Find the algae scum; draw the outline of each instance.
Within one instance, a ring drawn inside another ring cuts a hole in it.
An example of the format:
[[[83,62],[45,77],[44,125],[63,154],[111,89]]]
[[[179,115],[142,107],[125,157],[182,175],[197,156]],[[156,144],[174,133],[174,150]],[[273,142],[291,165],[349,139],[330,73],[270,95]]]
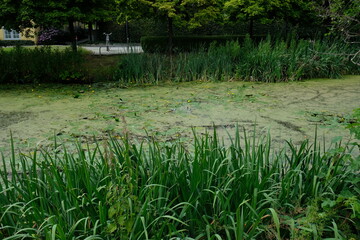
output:
[[[264,132],[270,130],[273,141],[283,144],[285,140],[291,140],[296,143],[308,138],[313,139],[316,125],[318,128],[318,136],[326,136],[327,143],[339,136],[349,139],[349,134],[344,125],[354,109],[360,107],[360,76],[350,76],[342,79],[322,79],[303,82],[268,84],[264,83],[224,82],[219,83],[199,82],[125,89],[110,85],[42,86],[30,86],[0,89],[0,150],[6,153],[9,149],[9,141],[12,135],[16,146],[24,152],[32,150],[35,146],[40,147],[50,146],[53,142],[54,137],[64,141],[71,141],[76,138],[82,141],[105,140],[110,136],[119,137],[126,135],[140,141],[150,135],[162,141],[170,141],[176,139],[186,142],[190,141],[193,129],[201,133],[216,128],[220,136],[226,137],[237,126]]]

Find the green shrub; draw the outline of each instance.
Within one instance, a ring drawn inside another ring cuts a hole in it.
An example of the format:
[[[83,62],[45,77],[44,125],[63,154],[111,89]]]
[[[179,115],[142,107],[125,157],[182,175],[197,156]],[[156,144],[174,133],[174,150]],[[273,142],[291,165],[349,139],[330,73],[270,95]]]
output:
[[[355,109],[353,114],[351,115],[351,119],[350,119],[348,124],[347,127],[350,131],[354,135],[356,139],[360,140],[360,108],[356,109]],[[360,149],[360,144],[359,146],[359,151]]]
[[[3,46],[3,47],[10,46],[29,46],[34,45],[34,42],[30,40],[0,40],[0,47]]]
[[[216,43],[219,45],[223,45],[230,41],[237,41],[241,42],[245,39],[245,35],[232,35],[228,36],[175,36],[173,39],[173,51],[177,53],[184,52],[188,52],[200,49],[204,49],[207,50],[211,44]],[[144,51],[148,53],[164,53],[168,52],[169,46],[169,41],[167,36],[148,36],[141,38],[141,45]],[[257,42],[266,37],[267,36],[254,36],[253,40]]]
[[[29,83],[52,82],[80,82],[84,80],[84,74],[81,69],[84,58],[81,52],[76,53],[68,49],[62,51],[58,50],[54,50],[49,47],[39,47],[31,49],[27,48],[17,47],[10,51],[0,51],[0,70],[1,74],[0,79],[0,84],[11,83]]]
[[[289,142],[284,149],[272,149],[270,137],[258,140],[243,135],[237,130],[229,146],[222,145],[216,134],[199,137],[195,134],[193,148],[184,147],[181,143],[165,144],[153,140],[136,146],[127,140],[120,141],[112,140],[109,144],[93,149],[89,146],[85,149],[79,143],[77,152],[72,154],[64,147],[55,144],[52,151],[37,151],[30,155],[22,154],[16,157],[13,146],[12,157],[4,158],[0,175],[0,238],[5,239],[185,239],[317,239],[338,236],[342,238],[359,237],[360,198],[358,194],[360,190],[357,163],[346,146],[337,145],[326,151],[318,145],[304,142],[298,147]]]

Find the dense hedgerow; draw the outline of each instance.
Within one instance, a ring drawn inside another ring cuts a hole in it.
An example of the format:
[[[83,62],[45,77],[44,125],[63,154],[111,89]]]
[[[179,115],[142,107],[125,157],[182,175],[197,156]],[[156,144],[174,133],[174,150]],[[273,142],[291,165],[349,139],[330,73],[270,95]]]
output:
[[[34,41],[28,40],[0,40],[0,47],[3,46],[3,47],[10,46],[31,46],[35,44]]]
[[[187,52],[194,51],[200,49],[207,49],[213,44],[219,45],[223,45],[230,41],[234,41],[243,42],[247,35],[216,35],[214,36],[175,36],[172,41],[173,45],[173,51],[178,53],[183,52]],[[144,52],[149,53],[167,53],[169,49],[169,40],[167,36],[147,36],[141,38],[141,45]],[[256,42],[259,42],[267,37],[264,35],[258,35],[251,38]]]
[[[297,147],[289,142],[286,148],[276,151],[272,148],[270,139],[257,140],[241,135],[238,130],[228,148],[221,144],[216,135],[199,137],[194,136],[194,146],[191,150],[179,143],[166,144],[154,141],[134,146],[127,140],[119,141],[113,140],[109,144],[93,149],[79,146],[75,155],[55,143],[54,150],[35,152],[29,156],[23,155],[3,158],[0,189],[0,239],[7,239],[220,239],[318,239],[322,238],[347,239],[360,237],[360,211],[358,161],[349,151],[349,146],[337,145],[325,152],[316,142],[313,146],[306,141]]]
[[[340,41],[320,40],[316,41],[302,40],[295,40],[289,41],[276,40],[272,41],[269,37],[256,45],[248,36],[243,43],[236,42],[229,42],[224,45],[217,45],[213,44],[208,50],[200,50],[196,52],[182,53],[172,56],[167,56],[160,54],[129,55],[123,57],[119,64],[115,78],[122,83],[136,82],[140,84],[149,83],[156,83],[166,81],[175,81],[180,82],[196,80],[213,80],[217,81],[228,80],[239,80],[271,82],[296,81],[309,78],[336,78],[346,74],[356,74],[360,73],[360,68],[350,61],[350,54],[356,52],[353,46]]]
[[[82,64],[84,60],[82,52],[74,52],[69,49],[62,51],[52,49],[49,47],[43,47],[29,48],[17,47],[9,51],[0,50],[0,84],[9,83],[29,83],[52,82],[82,82],[84,75],[82,71]]]

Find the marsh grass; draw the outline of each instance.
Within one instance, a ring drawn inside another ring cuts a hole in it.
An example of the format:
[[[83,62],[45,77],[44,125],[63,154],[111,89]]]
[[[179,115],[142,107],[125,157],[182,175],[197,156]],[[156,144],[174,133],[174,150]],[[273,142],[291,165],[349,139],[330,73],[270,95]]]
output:
[[[200,137],[195,134],[193,148],[184,147],[181,143],[165,144],[152,140],[136,145],[125,139],[119,140],[113,139],[107,144],[90,148],[77,145],[76,153],[68,153],[67,148],[55,142],[53,151],[37,151],[29,155],[15,155],[14,146],[10,159],[3,158],[3,168],[0,172],[1,179],[0,192],[0,235],[2,239],[265,239],[333,237],[340,239],[344,237],[359,236],[359,197],[359,176],[356,172],[355,161],[349,153],[348,147],[339,144],[326,151],[320,145],[307,142],[295,147],[290,141],[284,149],[273,150],[270,137],[258,138],[237,130],[228,147],[218,139],[216,132]]]
[[[87,53],[84,57],[84,61],[82,65],[82,69],[86,72],[89,82],[109,82],[113,80],[113,78],[114,74],[117,69],[117,65],[120,57],[117,55],[109,55],[99,56],[88,54]]]
[[[168,76],[167,74],[172,74],[168,71],[169,65],[168,60],[165,55],[153,54],[131,54],[122,57],[117,70],[115,74],[115,78],[120,80],[123,84],[142,84],[151,83],[156,84],[160,81],[166,81]]]
[[[178,82],[198,80],[217,81],[240,80],[268,82],[273,82],[296,81],[311,78],[337,78],[345,74],[355,74],[360,72],[359,68],[350,61],[350,54],[353,53],[353,46],[348,45],[338,40],[318,40],[314,41],[289,39],[285,40],[267,38],[256,45],[248,36],[243,43],[235,42],[229,42],[224,45],[212,44],[208,50],[201,49],[196,52],[182,53],[172,56],[168,56],[160,54],[145,54],[124,56],[119,64],[115,79],[126,85],[128,82],[157,84],[160,81],[173,81]]]

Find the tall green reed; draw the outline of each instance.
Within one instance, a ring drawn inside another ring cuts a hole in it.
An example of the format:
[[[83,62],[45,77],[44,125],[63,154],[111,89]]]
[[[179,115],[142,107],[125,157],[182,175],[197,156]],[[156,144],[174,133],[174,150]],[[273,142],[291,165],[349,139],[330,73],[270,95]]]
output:
[[[360,188],[354,179],[359,179],[352,164],[354,160],[344,146],[339,145],[325,152],[318,144],[311,145],[308,141],[296,147],[288,141],[288,147],[276,151],[272,148],[270,137],[262,138],[247,135],[237,130],[229,146],[225,146],[218,137],[216,132],[200,137],[195,134],[192,150],[178,143],[164,145],[152,139],[142,144],[134,144],[125,139],[120,141],[113,139],[108,143],[94,148],[77,145],[76,153],[69,153],[65,146],[60,154],[58,145],[54,151],[38,151],[29,156],[22,155],[16,156],[14,150],[11,159],[3,159],[3,168],[0,172],[1,179],[0,192],[0,236],[4,239],[186,239],[250,239],[259,238],[280,239],[296,229],[287,226],[289,217],[293,217],[294,226],[296,219],[293,213],[298,206],[305,208],[311,201],[338,195],[345,189],[355,194]],[[334,227],[331,221],[325,223],[325,229],[333,231]],[[327,232],[320,228],[315,232],[320,236],[328,236]],[[334,222],[340,225],[343,219],[335,217]]]
[[[165,56],[161,55],[151,54],[147,55],[143,54],[130,54],[125,57],[124,56],[118,65],[118,68],[115,74],[117,80],[125,84],[157,84],[161,81],[166,81],[166,70],[169,64]]]
[[[296,81],[309,78],[336,78],[346,74],[355,74],[360,72],[360,69],[350,61],[349,56],[354,51],[353,47],[339,40],[329,40],[325,39],[312,41],[292,38],[286,40],[276,39],[272,39],[270,36],[256,45],[248,36],[243,43],[235,42],[229,42],[224,45],[213,44],[208,50],[201,49],[195,52],[185,53],[181,53],[170,57],[165,55],[157,54],[149,54],[125,56],[120,62],[118,70],[114,77],[122,83],[127,83],[131,82],[156,84],[160,81],[191,81],[198,80],[219,81],[238,80],[270,82]]]

